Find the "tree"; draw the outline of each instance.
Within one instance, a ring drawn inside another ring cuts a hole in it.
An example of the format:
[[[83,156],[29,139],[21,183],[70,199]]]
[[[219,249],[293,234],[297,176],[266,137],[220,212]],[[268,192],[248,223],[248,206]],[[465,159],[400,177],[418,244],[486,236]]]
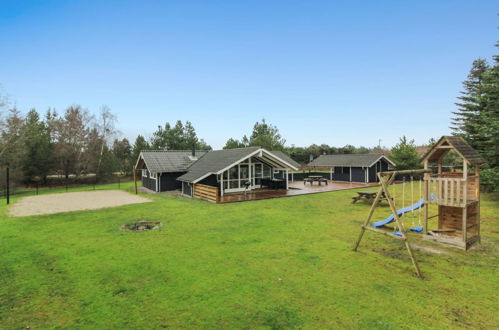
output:
[[[109,139],[113,137],[116,132],[115,125],[117,120],[116,116],[112,113],[110,108],[106,105],[101,107],[99,117],[99,121],[97,124],[97,130],[100,135],[101,139],[100,144],[101,144],[100,155],[99,153],[97,168],[96,173],[99,173],[100,168],[104,152],[104,148],[109,145]]]
[[[302,164],[307,164],[309,161],[309,154],[305,148],[301,147],[295,147],[293,144],[292,146],[286,149],[286,153],[293,159],[298,162]]]
[[[486,60],[482,59],[478,59],[473,62],[469,75],[463,83],[464,90],[458,98],[460,102],[455,103],[458,108],[455,112],[451,112],[455,115],[451,122],[451,128],[455,134],[460,135],[466,140],[475,148],[479,149],[483,139],[481,131],[485,122],[483,112],[484,77],[489,68]]]
[[[404,135],[400,140],[400,142],[392,148],[389,158],[393,160],[396,165],[395,168],[397,170],[416,169],[421,168],[421,164],[414,140],[408,141]]]
[[[90,157],[84,157],[87,150],[90,132],[89,125],[92,119],[88,112],[78,105],[74,105],[67,108],[62,118],[57,118],[53,124],[53,135],[55,140],[54,151],[55,165],[56,169],[62,171],[68,179],[70,173],[80,174],[82,170],[86,169]],[[101,147],[98,143],[97,147]],[[96,145],[92,145],[92,147],[96,147]]]
[[[131,161],[132,166],[134,165],[138,158],[141,151],[151,149],[150,145],[148,143],[144,137],[140,135],[138,135],[136,139],[132,148],[132,152],[130,161]]]
[[[342,154],[352,154],[356,152],[356,150],[355,146],[351,145],[345,145],[345,146],[339,149],[339,153]]]
[[[115,139],[113,143],[112,152],[115,158],[118,165],[119,170],[124,173],[130,173],[132,166],[132,158],[131,160],[132,152],[132,147],[127,139],[125,138],[121,140]]]
[[[479,144],[476,145],[477,150],[483,154],[491,168],[499,168],[499,55],[494,56],[494,65],[490,67],[488,71],[484,74],[483,79],[482,94],[480,102],[483,106],[481,113],[482,115]],[[493,173],[499,173],[498,169]]]
[[[155,150],[190,150],[194,144],[196,149],[204,150],[208,150],[212,148],[202,139],[199,139],[191,122],[187,121],[185,125],[183,125],[182,121],[178,120],[173,128],[169,123],[166,123],[164,127],[158,126],[151,139],[151,148]]]
[[[47,124],[41,120],[39,115],[33,108],[27,115],[22,130],[22,143],[21,147],[23,148],[22,162],[21,166],[24,173],[25,178],[31,181],[36,177],[40,179],[46,179],[46,177],[49,173],[52,163],[52,146],[50,134]]]
[[[245,134],[241,141],[232,138],[227,141],[224,149],[238,148],[241,147],[258,146],[270,150],[276,150],[285,151],[285,144],[286,140],[282,138],[277,127],[271,124],[266,123],[265,119],[262,119],[262,122],[256,122],[253,127],[252,133],[249,138]]]
[[[277,127],[271,124],[266,123],[264,118],[261,122],[256,122],[253,128],[252,134],[249,139],[249,146],[259,146],[266,149],[271,150],[284,150],[284,147],[286,140],[282,138]],[[243,140],[244,143],[244,137]]]
[[[228,149],[243,148],[247,146],[242,142],[236,139],[232,138],[230,138],[226,143],[223,149]]]
[[[6,164],[17,166],[21,163],[23,148],[19,145],[22,135],[22,130],[24,123],[24,119],[20,111],[15,107],[9,110],[8,118],[5,119],[1,133],[0,148],[0,162],[5,165]]]

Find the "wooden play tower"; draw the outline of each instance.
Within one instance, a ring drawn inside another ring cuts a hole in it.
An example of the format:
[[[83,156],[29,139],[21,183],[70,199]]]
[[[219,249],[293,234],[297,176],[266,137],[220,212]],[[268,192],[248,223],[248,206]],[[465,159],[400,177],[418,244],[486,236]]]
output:
[[[437,172],[433,174],[428,172],[424,174],[425,196],[427,203],[425,210],[424,239],[430,240],[458,247],[466,250],[475,244],[480,243],[480,167],[485,161],[472,147],[461,138],[456,136],[443,136],[422,158],[425,169],[430,169],[430,163],[436,163]],[[462,160],[462,171],[450,172],[443,172],[443,157],[453,149]],[[438,218],[437,228],[432,230],[427,229],[431,218]],[[437,206],[439,213],[430,216],[428,204]]]

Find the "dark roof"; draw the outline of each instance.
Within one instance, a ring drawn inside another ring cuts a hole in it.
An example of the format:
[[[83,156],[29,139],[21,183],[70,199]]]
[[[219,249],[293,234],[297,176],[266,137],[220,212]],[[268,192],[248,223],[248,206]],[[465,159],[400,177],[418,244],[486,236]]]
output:
[[[322,155],[317,158],[308,164],[308,166],[323,166],[332,167],[336,166],[343,167],[368,167],[372,165],[376,162],[381,158],[383,158],[393,165],[395,164],[384,155],[376,154],[338,154],[334,155]]]
[[[451,149],[442,149],[438,147],[447,145],[453,147],[469,164],[474,165],[479,165],[485,163],[486,161],[482,156],[465,141],[462,137],[456,136],[442,136],[439,140],[422,158],[422,160],[437,161],[447,153]]]
[[[196,162],[189,167],[187,173],[179,177],[177,180],[183,181],[192,182],[208,174],[217,172],[247,156],[262,148],[256,147],[244,148],[230,149],[211,151],[207,153]]]
[[[139,157],[139,163],[141,157],[146,165],[148,170],[153,173],[166,172],[183,172],[197,160],[207,153],[207,151],[196,151],[195,156],[197,157],[192,159],[192,151],[142,151]]]
[[[297,168],[301,168],[301,164],[300,164],[281,151],[268,151],[277,157],[292,165]]]

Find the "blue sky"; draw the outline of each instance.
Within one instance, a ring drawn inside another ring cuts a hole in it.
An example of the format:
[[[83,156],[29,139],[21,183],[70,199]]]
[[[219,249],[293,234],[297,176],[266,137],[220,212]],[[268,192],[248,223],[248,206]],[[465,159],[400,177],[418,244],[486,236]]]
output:
[[[423,144],[430,138],[449,133],[449,117],[472,61],[478,57],[489,58],[496,53],[498,3],[494,1],[123,1],[0,1],[0,84],[22,111],[35,108],[41,111],[54,106],[60,113],[69,105],[77,103],[96,113],[101,105],[106,104],[117,114],[122,135],[133,139],[138,133],[149,136],[157,125],[178,120],[191,120],[200,136],[215,148],[222,147],[227,139],[249,133],[255,121],[265,118],[278,127],[289,145],[305,146],[314,143],[326,143],[337,146],[348,144],[374,146],[381,139],[383,145],[392,146],[403,134]]]

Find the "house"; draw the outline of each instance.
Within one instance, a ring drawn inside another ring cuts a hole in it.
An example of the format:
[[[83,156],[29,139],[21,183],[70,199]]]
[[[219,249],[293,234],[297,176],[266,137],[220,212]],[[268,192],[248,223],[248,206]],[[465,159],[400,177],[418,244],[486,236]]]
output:
[[[142,171],[142,182],[144,187],[153,191],[158,192],[181,189],[183,195],[192,197],[196,186],[207,191],[207,194],[215,194],[222,197],[225,193],[238,192],[266,187],[288,189],[288,170],[298,170],[300,165],[282,152],[276,151],[269,151],[260,147],[243,148],[209,151],[141,151],[135,168]]]
[[[379,181],[376,173],[389,170],[389,166],[396,166],[390,159],[383,155],[377,154],[338,154],[336,155],[322,155],[309,163],[307,166],[317,168],[326,168],[330,173],[330,179],[332,180],[356,182],[371,183]]]

